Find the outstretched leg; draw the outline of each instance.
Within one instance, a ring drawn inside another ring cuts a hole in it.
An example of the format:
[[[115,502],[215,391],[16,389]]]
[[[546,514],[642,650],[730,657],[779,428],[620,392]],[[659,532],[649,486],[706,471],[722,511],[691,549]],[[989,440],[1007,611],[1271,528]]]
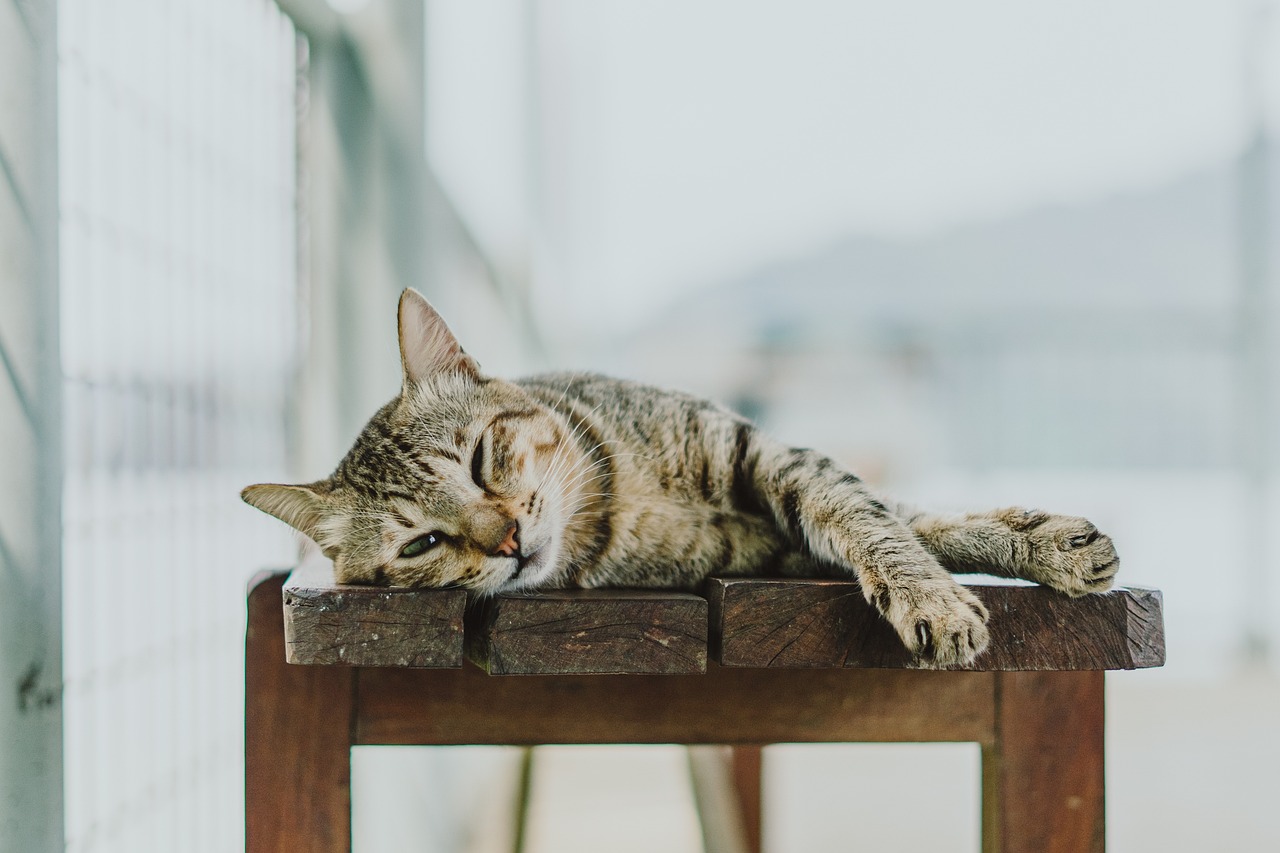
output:
[[[1120,564],[1112,540],[1084,518],[1056,515],[1039,511],[1014,508],[959,515],[931,514],[896,505],[894,510],[938,561],[952,572],[970,573],[974,572],[1025,579],[1046,585],[1073,596],[1103,591],[1110,587]]]
[[[754,496],[790,539],[816,559],[844,567],[857,577],[867,600],[888,620],[909,650],[942,665],[970,663],[988,644],[987,611],[979,600],[950,576],[911,529],[868,491],[859,478],[813,450],[787,448],[742,425],[734,467],[752,484]]]

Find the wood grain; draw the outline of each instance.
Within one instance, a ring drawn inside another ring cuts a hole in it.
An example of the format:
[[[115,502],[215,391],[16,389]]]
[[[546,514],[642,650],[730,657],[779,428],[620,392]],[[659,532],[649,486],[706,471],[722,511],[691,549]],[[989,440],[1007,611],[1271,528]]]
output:
[[[460,660],[463,625],[459,593],[375,588],[337,587],[325,575],[300,572],[283,591],[281,574],[257,578],[250,591],[246,695],[247,840],[249,853],[285,850],[346,850],[350,845],[349,749],[352,744],[680,743],[736,745],[732,772],[750,848],[759,844],[759,744],[794,742],[979,742],[983,751],[983,848],[986,853],[1100,853],[1103,846],[1103,672],[1090,670],[1159,666],[1165,659],[1160,592],[1133,588],[1074,600],[1034,586],[972,585],[991,611],[992,648],[967,672],[923,672],[852,582],[718,579],[708,584],[708,600],[684,594],[584,591],[497,598],[467,614],[467,652],[486,667],[432,668],[430,661]],[[284,662],[286,625],[292,640],[290,659],[365,665],[292,667]],[[403,630],[384,643],[385,626],[402,622]],[[541,673],[529,678],[492,678],[488,673]]]
[[[1104,744],[1104,672],[1008,672],[996,674],[996,742],[982,747],[983,853],[1102,853],[1105,847]]]
[[[708,584],[713,659],[725,666],[788,668],[855,667],[882,668],[930,668],[930,663],[913,658],[885,620],[866,602],[856,581],[757,579],[712,579]],[[991,646],[968,669],[983,671],[1129,669],[1162,665],[1165,657],[1161,594],[1157,590],[1130,588],[1073,599],[1042,586],[967,585],[990,610]]]
[[[346,667],[299,667],[286,664],[281,605],[285,573],[261,573],[250,583],[246,642],[245,725],[246,786],[246,853],[333,853],[350,850],[350,750],[353,727],[356,670]]]
[[[573,590],[526,596],[499,595],[481,604],[468,616],[466,649],[471,660],[491,674],[547,674],[702,673],[707,668],[707,602],[701,597],[681,593],[623,590]]]
[[[298,567],[284,587],[284,617],[287,661],[296,664],[418,667],[458,667],[462,665],[464,637],[462,628],[467,594],[461,589],[420,590],[390,587],[342,585],[333,582],[331,562],[318,557]]]
[[[482,744],[665,743],[755,744],[785,742],[883,742],[974,741],[988,743],[994,738],[993,673],[834,669],[805,670],[721,668],[711,663],[703,675],[548,675],[525,678],[497,678],[472,665],[456,670],[365,669],[360,672],[356,737],[359,744]]]

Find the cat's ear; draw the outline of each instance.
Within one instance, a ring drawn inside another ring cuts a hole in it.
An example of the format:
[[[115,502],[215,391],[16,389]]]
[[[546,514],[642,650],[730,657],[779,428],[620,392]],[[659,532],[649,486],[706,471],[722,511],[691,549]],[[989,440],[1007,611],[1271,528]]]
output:
[[[320,483],[307,485],[258,484],[249,486],[242,490],[241,497],[247,503],[281,520],[313,539],[317,539],[319,526],[328,513],[328,506],[322,494],[323,488]]]
[[[474,377],[479,377],[479,366],[462,348],[442,318],[420,293],[408,287],[401,295],[398,312],[399,343],[402,363],[404,388],[406,389],[442,372],[458,372]]]

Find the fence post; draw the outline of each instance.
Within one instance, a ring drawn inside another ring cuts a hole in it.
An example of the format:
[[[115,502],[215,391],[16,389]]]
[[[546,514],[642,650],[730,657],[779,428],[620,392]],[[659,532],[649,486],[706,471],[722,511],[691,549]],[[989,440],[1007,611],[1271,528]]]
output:
[[[61,373],[58,338],[57,36],[55,0],[0,0],[0,102],[7,106],[0,114],[0,589],[0,769],[0,849],[52,853],[63,849],[63,812],[61,666]]]

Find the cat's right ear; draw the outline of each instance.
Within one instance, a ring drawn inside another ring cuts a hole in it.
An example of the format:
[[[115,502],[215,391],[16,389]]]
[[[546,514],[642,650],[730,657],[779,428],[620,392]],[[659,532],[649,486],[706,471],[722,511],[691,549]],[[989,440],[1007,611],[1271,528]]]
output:
[[[473,377],[479,377],[479,366],[462,348],[442,318],[420,293],[408,287],[401,295],[398,311],[399,342],[403,373],[404,390],[442,372],[458,372]]]
[[[328,507],[321,493],[321,484],[301,485],[258,484],[246,487],[241,493],[242,499],[251,505],[283,521],[314,540],[318,537],[319,526],[328,513]]]

